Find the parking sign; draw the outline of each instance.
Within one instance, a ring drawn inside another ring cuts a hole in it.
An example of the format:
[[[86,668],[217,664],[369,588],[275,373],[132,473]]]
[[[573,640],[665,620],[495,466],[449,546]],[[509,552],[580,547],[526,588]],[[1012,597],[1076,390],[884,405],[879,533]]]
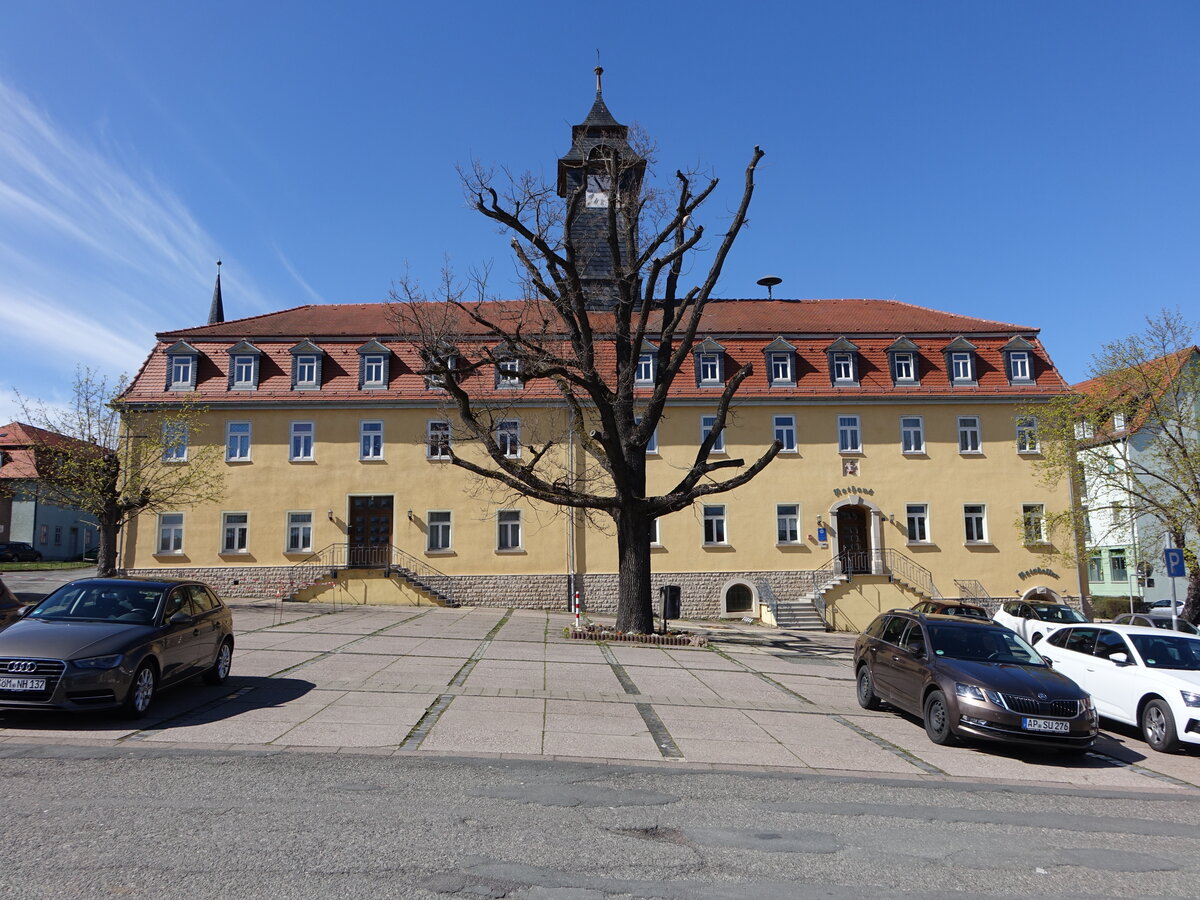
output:
[[[1163,550],[1166,573],[1169,577],[1185,577],[1184,557],[1183,550],[1178,548],[1168,548]]]

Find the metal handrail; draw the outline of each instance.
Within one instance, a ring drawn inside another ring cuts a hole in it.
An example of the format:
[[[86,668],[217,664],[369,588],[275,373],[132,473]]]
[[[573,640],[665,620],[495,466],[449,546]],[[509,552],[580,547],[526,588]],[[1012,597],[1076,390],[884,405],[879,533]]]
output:
[[[887,574],[899,578],[915,588],[925,593],[932,599],[942,599],[942,595],[933,580],[932,572],[894,549],[888,548],[877,552],[882,554],[882,558]]]
[[[388,575],[396,574],[443,597],[449,605],[454,606],[452,577],[421,560],[394,546],[381,544],[365,545],[341,542],[331,544],[312,554],[294,565],[294,569],[306,568],[313,571],[336,570],[354,568],[383,568]]]
[[[975,600],[979,600],[991,602],[993,598],[988,593],[979,580],[965,580],[955,579],[954,583],[959,593],[960,599]]]

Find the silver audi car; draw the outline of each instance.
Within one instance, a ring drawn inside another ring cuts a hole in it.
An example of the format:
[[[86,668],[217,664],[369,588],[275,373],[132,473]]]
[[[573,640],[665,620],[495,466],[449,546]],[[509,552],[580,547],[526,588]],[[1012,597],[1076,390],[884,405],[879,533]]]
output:
[[[162,579],[91,579],[76,580],[59,588],[0,633],[0,709],[116,709],[133,718],[146,714],[158,689],[201,675],[211,684],[220,684],[229,676],[234,646],[231,611],[207,585],[193,581]]]

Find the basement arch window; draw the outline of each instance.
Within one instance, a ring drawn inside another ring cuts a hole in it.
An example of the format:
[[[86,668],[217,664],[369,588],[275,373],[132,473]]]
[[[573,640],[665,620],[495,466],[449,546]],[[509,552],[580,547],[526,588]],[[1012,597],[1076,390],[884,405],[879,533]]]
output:
[[[754,588],[744,581],[733,581],[724,586],[722,593],[722,615],[733,617],[749,615],[754,617],[756,610],[756,600]]]

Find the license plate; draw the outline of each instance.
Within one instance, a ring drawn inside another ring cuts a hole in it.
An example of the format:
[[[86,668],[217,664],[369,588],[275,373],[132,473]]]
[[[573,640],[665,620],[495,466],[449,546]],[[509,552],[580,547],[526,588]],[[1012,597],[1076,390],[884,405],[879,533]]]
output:
[[[0,690],[19,691],[44,691],[46,688],[46,679],[42,678],[20,678],[4,677],[0,679]]]
[[[1034,718],[1022,718],[1022,726],[1025,730],[1046,732],[1063,733],[1069,733],[1070,729],[1070,723],[1065,721]]]

